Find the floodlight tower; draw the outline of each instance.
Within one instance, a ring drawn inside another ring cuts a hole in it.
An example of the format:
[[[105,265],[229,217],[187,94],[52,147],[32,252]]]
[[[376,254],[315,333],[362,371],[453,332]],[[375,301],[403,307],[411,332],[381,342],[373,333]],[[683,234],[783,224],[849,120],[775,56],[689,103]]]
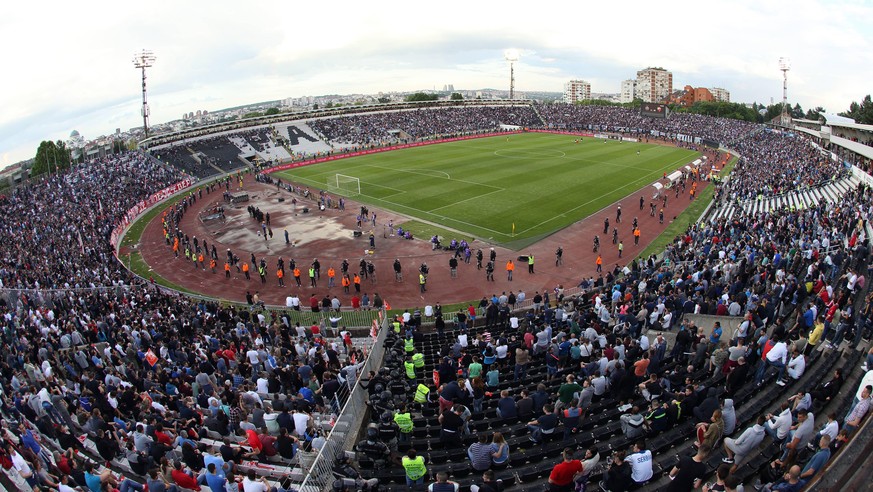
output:
[[[517,50],[513,49],[507,49],[504,54],[505,60],[510,61],[510,84],[509,99],[512,100],[514,99],[514,64],[519,58],[519,54]]]
[[[790,59],[786,57],[781,57],[779,60],[779,67],[783,74],[783,95],[781,121],[782,126],[788,127],[789,122],[787,92],[787,74],[790,69]]]
[[[143,129],[147,138],[149,134],[149,127],[148,122],[150,110],[147,101],[146,74],[146,68],[152,67],[156,59],[155,55],[152,51],[144,49],[134,55],[133,62],[136,68],[141,69],[142,75],[142,103]]]

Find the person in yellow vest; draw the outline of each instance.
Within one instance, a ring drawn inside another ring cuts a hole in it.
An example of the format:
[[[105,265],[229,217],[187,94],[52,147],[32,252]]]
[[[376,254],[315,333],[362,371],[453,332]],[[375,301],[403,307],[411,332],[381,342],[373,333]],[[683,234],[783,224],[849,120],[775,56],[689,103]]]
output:
[[[405,443],[410,441],[411,436],[414,426],[411,414],[408,410],[405,404],[403,404],[394,416],[393,420],[397,425],[399,429],[398,438],[398,442]]]
[[[414,364],[411,360],[408,360],[404,362],[404,369],[405,367],[406,376],[410,379],[416,379],[415,369]]]
[[[404,349],[408,356],[409,355],[415,350],[414,344],[412,336],[408,337],[404,340]]]
[[[411,487],[415,485],[423,485],[424,476],[426,475],[427,471],[424,458],[422,456],[418,456],[415,448],[408,449],[407,455],[402,458],[402,465],[406,474],[406,482],[408,487]]]
[[[534,272],[534,255],[530,254],[528,256],[528,270],[529,274],[533,274]]]
[[[413,400],[415,403],[422,404],[426,403],[428,400],[430,391],[431,391],[429,387],[424,384],[419,383],[417,387],[414,396]]]
[[[415,367],[415,369],[421,369],[423,368],[425,364],[424,359],[424,355],[421,353],[415,353],[412,357],[412,361]]]
[[[420,293],[422,293],[426,292],[426,276],[422,273],[419,274]]]
[[[394,332],[398,334],[401,332],[401,324],[399,320],[397,319],[395,319],[392,324]]]

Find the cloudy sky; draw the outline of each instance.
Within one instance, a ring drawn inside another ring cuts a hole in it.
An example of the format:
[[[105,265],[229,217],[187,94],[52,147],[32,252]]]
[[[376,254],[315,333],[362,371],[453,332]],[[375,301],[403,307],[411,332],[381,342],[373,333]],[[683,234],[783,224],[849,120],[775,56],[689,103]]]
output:
[[[147,2],[7,2],[0,10],[0,43],[4,46],[0,104],[0,167],[31,157],[41,139],[66,139],[75,128],[87,139],[140,125],[140,73],[132,65],[132,54],[146,47],[158,56],[148,80],[152,123],[178,119],[183,112],[220,109],[258,101],[313,95],[425,89],[451,84],[457,89],[508,88],[508,64],[502,59],[506,48],[516,48],[522,56],[516,67],[516,90],[562,91],[563,83],[574,77],[590,80],[594,92],[619,92],[620,82],[646,66],[662,66],[674,72],[674,86],[725,87],[736,102],[781,100],[780,57],[790,57],[789,100],[807,108],[820,105],[836,113],[870,92],[873,75],[873,2],[862,0],[816,1],[727,0],[722,2],[630,1],[597,3],[561,1],[444,2],[354,1],[315,2],[281,1],[155,1]]]

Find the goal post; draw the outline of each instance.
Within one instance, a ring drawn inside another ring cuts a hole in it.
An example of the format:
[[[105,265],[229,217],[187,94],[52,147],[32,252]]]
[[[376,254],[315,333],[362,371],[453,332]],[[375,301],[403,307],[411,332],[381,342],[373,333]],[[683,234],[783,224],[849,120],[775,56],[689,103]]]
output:
[[[350,194],[360,194],[361,192],[359,178],[342,174],[335,174],[335,185],[338,190]]]

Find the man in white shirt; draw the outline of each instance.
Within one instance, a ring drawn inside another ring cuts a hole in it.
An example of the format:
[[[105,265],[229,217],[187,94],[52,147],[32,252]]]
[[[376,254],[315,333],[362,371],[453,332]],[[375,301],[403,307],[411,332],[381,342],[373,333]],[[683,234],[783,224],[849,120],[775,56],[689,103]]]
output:
[[[626,457],[625,461],[631,465],[631,477],[635,483],[640,484],[644,483],[651,479],[653,475],[652,460],[652,455],[651,451],[645,449],[645,440],[640,440],[633,446],[633,452]]]
[[[788,363],[787,370],[789,377],[795,380],[799,379],[803,374],[805,370],[805,357],[796,349],[795,349],[792,357]],[[786,382],[781,380],[776,382],[781,386],[785,386]]]
[[[258,351],[252,346],[246,353],[246,357],[247,357],[254,371],[260,370],[260,365],[259,367],[260,361]]]
[[[311,421],[311,416],[307,413],[303,412],[295,411],[292,415],[295,427],[295,431],[298,437],[303,438],[304,435]]]
[[[258,478],[253,469],[249,469],[246,477],[243,481],[243,488],[244,492],[268,492],[271,490],[271,486],[265,477]]]
[[[756,375],[756,384],[760,385],[762,382],[766,373],[767,368],[771,366],[776,367],[779,369],[777,380],[781,380],[785,370],[788,353],[786,342],[779,340],[775,344],[769,351],[762,364],[759,364],[759,368]]]
[[[767,421],[764,425],[765,431],[775,442],[782,442],[788,434],[790,428],[793,422],[793,418],[787,401],[782,403],[781,409],[781,413],[777,416],[770,414],[767,415]]]
[[[458,343],[462,346],[460,347],[466,348],[468,345],[468,336],[466,332],[461,332],[458,336]]]

